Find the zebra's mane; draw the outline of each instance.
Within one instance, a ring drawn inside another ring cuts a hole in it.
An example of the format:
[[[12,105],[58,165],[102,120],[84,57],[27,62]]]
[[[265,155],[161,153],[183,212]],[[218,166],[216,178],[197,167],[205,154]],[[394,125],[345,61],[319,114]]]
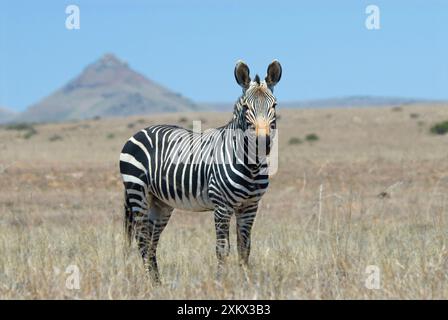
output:
[[[242,106],[247,97],[255,96],[260,95],[260,96],[267,95],[272,95],[272,93],[268,87],[265,81],[261,81],[259,76],[257,74],[254,79],[251,83],[248,89],[243,92],[243,93],[237,101],[235,105],[236,108],[241,109]]]

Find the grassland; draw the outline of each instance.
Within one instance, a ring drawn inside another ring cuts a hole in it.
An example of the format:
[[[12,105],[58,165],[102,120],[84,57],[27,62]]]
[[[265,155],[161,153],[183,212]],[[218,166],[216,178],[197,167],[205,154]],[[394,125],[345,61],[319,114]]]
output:
[[[448,298],[448,135],[432,135],[429,128],[435,122],[448,119],[448,105],[389,108],[291,110],[279,110],[279,168],[262,203],[254,228],[250,269],[246,273],[236,266],[235,232],[231,232],[232,252],[226,274],[221,281],[216,281],[215,239],[212,214],[175,211],[161,239],[158,254],[163,285],[154,288],[147,280],[135,246],[128,257],[124,258],[122,226],[122,187],[118,169],[118,156],[123,143],[140,128],[157,123],[173,123],[188,126],[192,120],[205,119],[204,128],[220,125],[230,118],[230,113],[177,114],[37,125],[34,134],[28,137],[24,131],[0,128],[0,299],[182,299],[224,298],[267,299],[372,299]],[[365,285],[368,265],[378,266],[380,273],[380,289],[368,289]],[[66,268],[76,264],[80,273],[79,289],[68,289]],[[317,134],[318,140],[306,140],[309,134]]]

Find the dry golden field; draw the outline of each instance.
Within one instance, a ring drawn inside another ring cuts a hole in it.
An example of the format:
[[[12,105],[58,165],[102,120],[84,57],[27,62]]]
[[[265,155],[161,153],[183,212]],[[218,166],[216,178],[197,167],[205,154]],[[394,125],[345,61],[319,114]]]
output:
[[[262,203],[254,227],[250,270],[244,272],[237,266],[234,227],[231,234],[232,250],[227,272],[221,281],[216,281],[215,235],[212,214],[175,211],[161,239],[158,254],[163,285],[154,288],[147,280],[135,244],[128,259],[124,258],[122,226],[122,185],[118,170],[118,157],[123,143],[136,131],[150,124],[171,123],[189,126],[192,120],[203,119],[207,127],[221,125],[231,118],[229,113],[176,114],[40,125],[35,126],[37,133],[26,139],[26,131],[0,129],[0,299],[222,299],[375,299],[448,298],[448,135],[436,136],[429,133],[430,124],[448,118],[448,105],[433,106],[405,106],[400,109],[386,108],[296,110],[279,110],[279,168]],[[366,268],[370,265],[379,267],[379,289],[366,288]],[[79,290],[66,285],[73,264],[79,268]],[[318,134],[320,140],[310,143],[303,138],[310,133]],[[289,144],[290,138],[301,138],[303,143]]]

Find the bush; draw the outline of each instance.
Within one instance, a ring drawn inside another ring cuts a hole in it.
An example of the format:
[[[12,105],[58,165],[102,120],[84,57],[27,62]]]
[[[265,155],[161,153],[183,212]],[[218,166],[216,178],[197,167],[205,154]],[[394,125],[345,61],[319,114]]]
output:
[[[293,137],[289,139],[289,143],[290,145],[294,145],[301,144],[303,142],[302,139],[301,139],[297,137]]]
[[[29,123],[14,123],[6,126],[6,130],[10,130],[25,131],[25,130],[30,131],[35,130],[33,125]]]
[[[306,141],[310,142],[314,142],[319,140],[319,138],[317,134],[313,133],[309,134],[307,134],[305,138],[306,140]]]
[[[127,128],[131,129],[135,127],[135,124],[133,123],[128,123]]]
[[[24,139],[28,139],[37,134],[37,130],[33,127],[31,127],[31,128],[27,130],[23,137]]]
[[[188,120],[186,117],[182,117],[178,120],[180,124],[181,123],[185,123],[189,121]]]
[[[114,133],[110,133],[107,135],[107,139],[114,139],[115,138],[115,134]]]
[[[52,142],[56,141],[63,140],[62,136],[58,135],[59,134],[55,134],[51,136],[50,135],[49,141]]]
[[[411,113],[410,116],[410,118],[415,119],[419,118],[420,115],[417,113]]]
[[[444,122],[437,123],[435,124],[430,128],[430,132],[434,134],[440,135],[444,135],[444,134],[448,133],[448,121],[444,121]]]
[[[10,124],[5,127],[6,130],[10,130],[25,131],[24,135],[23,136],[24,139],[28,139],[37,134],[37,131],[31,123],[27,123],[23,122],[24,123],[16,123]]]

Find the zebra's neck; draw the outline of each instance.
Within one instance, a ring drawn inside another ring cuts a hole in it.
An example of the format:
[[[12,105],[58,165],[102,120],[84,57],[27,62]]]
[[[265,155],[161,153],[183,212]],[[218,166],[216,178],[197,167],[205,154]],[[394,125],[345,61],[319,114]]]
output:
[[[241,97],[240,97],[235,104],[234,107],[232,119],[229,122],[225,127],[228,129],[234,129],[234,130],[238,129],[243,131],[246,129],[245,126],[245,122],[244,115],[242,111],[242,102],[243,98]]]

